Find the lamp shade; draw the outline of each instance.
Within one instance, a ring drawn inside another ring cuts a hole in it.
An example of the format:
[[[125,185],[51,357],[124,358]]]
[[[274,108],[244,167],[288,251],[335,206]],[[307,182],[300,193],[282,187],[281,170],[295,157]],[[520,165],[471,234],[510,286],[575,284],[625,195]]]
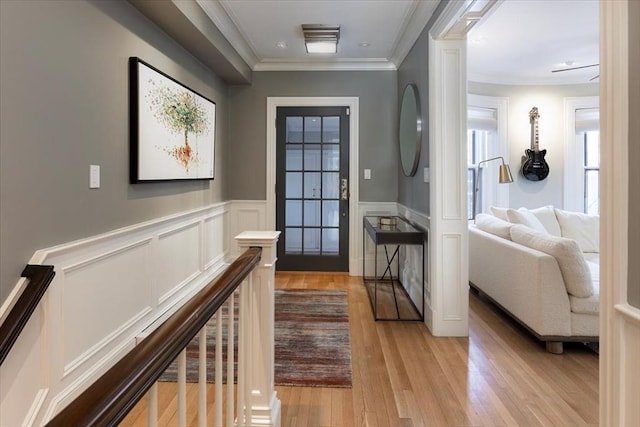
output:
[[[480,161],[477,166],[477,170],[475,180],[475,185],[473,205],[473,217],[475,221],[475,219],[479,209],[479,205],[480,201],[479,197],[481,182],[481,174],[480,176],[482,170],[481,166],[485,163],[492,162],[490,161],[500,160],[501,164],[499,168],[499,183],[503,184],[506,183],[513,183],[513,178],[510,170],[509,165],[504,163],[504,158],[500,156],[488,159]]]
[[[508,164],[502,164],[500,165],[499,172],[499,183],[512,183],[513,181],[512,175]]]

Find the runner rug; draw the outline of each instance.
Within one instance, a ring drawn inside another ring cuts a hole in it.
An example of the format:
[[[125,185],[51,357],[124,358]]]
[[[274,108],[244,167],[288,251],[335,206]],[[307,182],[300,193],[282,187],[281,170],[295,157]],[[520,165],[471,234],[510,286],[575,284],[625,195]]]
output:
[[[275,385],[318,387],[352,387],[351,349],[350,345],[347,295],[345,290],[326,290],[289,289],[275,291]],[[215,317],[209,321],[207,332],[207,369],[208,382],[214,382],[215,348]],[[198,341],[196,337],[187,347],[187,382],[197,382],[198,374]],[[177,381],[177,363],[173,362],[159,381]],[[223,365],[226,372],[226,347],[227,335],[225,326],[223,330]],[[226,306],[223,310],[224,326],[226,322]],[[237,335],[234,348],[237,350]],[[236,361],[238,351],[234,351]],[[235,317],[237,330],[237,312]]]

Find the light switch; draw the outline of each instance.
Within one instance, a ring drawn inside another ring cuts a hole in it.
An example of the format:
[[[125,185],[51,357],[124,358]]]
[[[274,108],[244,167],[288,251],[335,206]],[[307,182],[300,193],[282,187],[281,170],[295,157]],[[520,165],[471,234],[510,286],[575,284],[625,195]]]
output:
[[[425,167],[423,171],[423,179],[425,183],[428,183],[430,179],[429,177],[430,173],[430,171],[428,167]]]
[[[98,165],[90,165],[90,169],[89,174],[90,172],[89,183],[89,188],[92,189],[100,188],[100,166]]]
[[[371,178],[371,169],[364,169],[364,179],[366,180],[370,180]]]

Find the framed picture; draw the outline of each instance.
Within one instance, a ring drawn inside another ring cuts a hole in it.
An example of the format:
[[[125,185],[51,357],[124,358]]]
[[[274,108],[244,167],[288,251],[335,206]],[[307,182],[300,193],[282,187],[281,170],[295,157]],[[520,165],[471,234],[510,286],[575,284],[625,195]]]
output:
[[[130,183],[176,180],[214,180],[215,122],[216,104],[210,100],[136,57],[129,57],[130,85]]]

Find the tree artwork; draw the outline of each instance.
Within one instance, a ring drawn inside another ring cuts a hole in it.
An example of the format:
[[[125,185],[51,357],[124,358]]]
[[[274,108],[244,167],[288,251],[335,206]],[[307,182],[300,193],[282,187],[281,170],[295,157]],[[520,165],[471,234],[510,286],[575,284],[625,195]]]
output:
[[[176,159],[188,173],[190,165],[198,162],[197,146],[195,152],[189,144],[189,134],[200,135],[208,131],[210,124],[209,119],[206,114],[206,109],[199,102],[195,94],[185,90],[170,88],[162,84],[157,84],[150,79],[152,88],[148,94],[149,105],[156,119],[174,134],[184,134],[184,146],[179,146],[164,149],[168,154]]]

